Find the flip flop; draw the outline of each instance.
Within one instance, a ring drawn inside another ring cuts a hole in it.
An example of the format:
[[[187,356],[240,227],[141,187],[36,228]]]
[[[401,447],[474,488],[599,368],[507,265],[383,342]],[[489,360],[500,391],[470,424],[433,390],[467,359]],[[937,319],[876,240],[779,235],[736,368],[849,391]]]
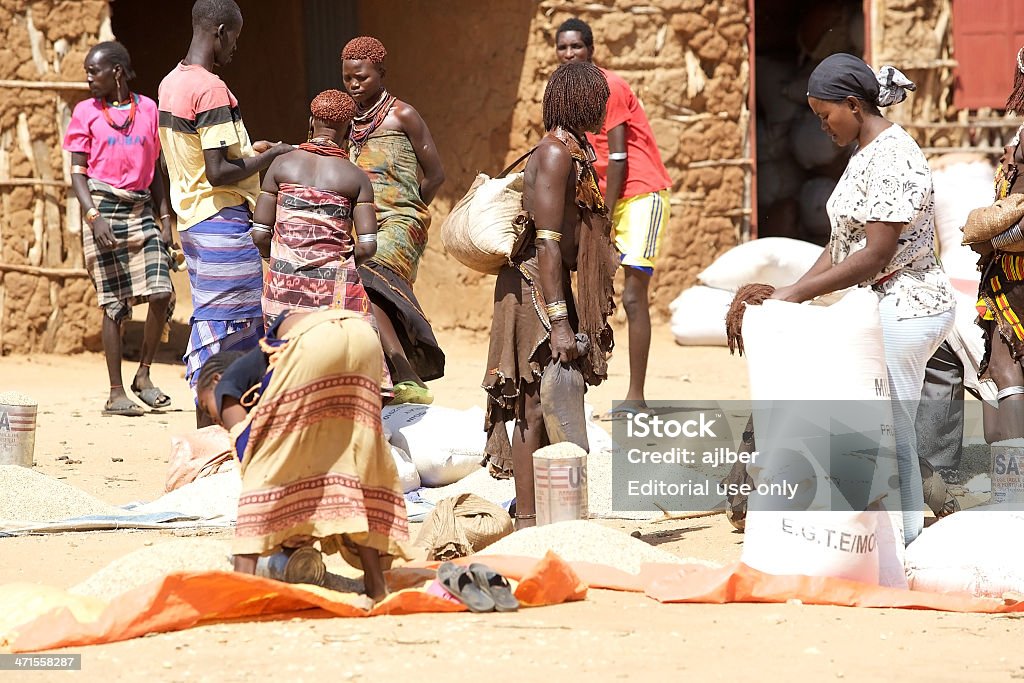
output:
[[[155,386],[139,390],[133,383],[131,389],[146,405],[157,409],[169,406],[172,402],[171,398]]]
[[[403,404],[420,404],[427,405],[432,404],[434,398],[432,393],[426,388],[420,386],[414,382],[408,381],[399,383],[394,386],[394,397],[389,405]]]
[[[125,398],[123,404],[116,408],[108,399],[101,414],[105,416],[139,417],[145,415],[145,411],[140,407],[130,401],[130,399]]]
[[[465,568],[446,561],[437,569],[437,579],[445,589],[466,606],[470,611],[479,613],[493,611],[496,607],[494,599],[480,588],[474,580],[473,575]]]
[[[518,611],[519,603],[512,593],[512,589],[507,579],[484,564],[474,563],[469,565],[468,569],[477,585],[494,601],[496,612],[509,612]]]

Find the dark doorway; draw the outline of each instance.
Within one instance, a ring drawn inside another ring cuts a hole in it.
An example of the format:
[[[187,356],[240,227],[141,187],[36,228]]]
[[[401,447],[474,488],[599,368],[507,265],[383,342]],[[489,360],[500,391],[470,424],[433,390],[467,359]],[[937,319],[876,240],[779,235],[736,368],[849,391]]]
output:
[[[846,164],[850,150],[837,148],[821,130],[818,120],[806,103],[806,86],[809,75],[822,59],[833,53],[846,52],[862,56],[864,52],[865,28],[862,0],[756,0],[755,5],[756,111],[758,226],[758,237],[777,236],[795,238],[823,245],[828,241],[830,230],[825,204]]]
[[[271,0],[238,0],[244,19],[244,26],[233,61],[217,71],[239,101],[244,121],[252,139],[282,140],[297,143],[304,139],[307,131],[309,100],[322,89],[340,87],[339,56],[341,45],[355,34],[356,18],[355,2],[344,0],[305,0],[298,2]],[[113,33],[130,51],[137,76],[133,89],[156,100],[160,81],[186,53],[191,39],[191,0],[113,0],[111,4]]]

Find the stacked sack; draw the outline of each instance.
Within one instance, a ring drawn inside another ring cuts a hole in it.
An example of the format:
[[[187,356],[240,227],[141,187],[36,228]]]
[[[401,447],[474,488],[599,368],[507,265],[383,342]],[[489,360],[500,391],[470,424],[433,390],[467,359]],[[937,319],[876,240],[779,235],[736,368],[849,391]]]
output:
[[[698,285],[685,290],[670,304],[672,332],[677,343],[683,345],[726,346],[725,316],[736,291],[744,285],[754,282],[780,287],[792,284],[808,270],[820,256],[822,248],[814,244],[784,237],[766,237],[739,245],[729,250],[698,275]]]

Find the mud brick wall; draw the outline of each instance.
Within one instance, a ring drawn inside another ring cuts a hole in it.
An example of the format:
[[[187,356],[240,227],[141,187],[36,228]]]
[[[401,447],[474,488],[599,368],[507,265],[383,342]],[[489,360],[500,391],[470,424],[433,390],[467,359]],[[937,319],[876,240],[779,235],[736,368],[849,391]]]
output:
[[[44,352],[66,353],[100,348],[100,315],[91,281],[84,276],[81,248],[81,221],[79,205],[69,188],[70,156],[61,152],[61,140],[74,104],[88,94],[83,90],[49,87],[32,88],[6,83],[0,90],[0,326],[0,354]],[[38,83],[83,82],[82,63],[89,46],[100,40],[111,39],[108,3],[103,0],[0,0],[0,80]],[[47,184],[37,185],[11,183],[11,179],[38,178]]]
[[[415,290],[434,325],[486,329],[490,323],[494,278],[473,273],[443,253],[438,233],[448,209],[464,194],[478,171],[493,175],[533,145],[543,134],[541,104],[545,81],[557,65],[553,33],[564,19],[577,15],[595,29],[596,61],[624,77],[643,103],[673,182],[671,219],[653,285],[653,300],[658,313],[665,316],[669,302],[721,253],[738,242],[747,207],[745,188],[749,167],[746,163],[748,65],[747,56],[748,17],[746,0],[605,0],[601,2],[506,2],[502,0],[453,0],[440,11],[432,3],[368,0],[359,5],[360,32],[378,36],[389,49],[388,88],[415,106],[427,121],[443,158],[448,178],[432,208],[434,224]]]
[[[489,328],[494,278],[473,273],[443,253],[438,232],[449,208],[463,195],[478,172],[494,174],[542,137],[541,100],[545,81],[557,64],[553,47],[556,25],[574,15],[594,26],[598,63],[619,73],[632,86],[645,107],[673,182],[671,219],[652,289],[656,313],[665,316],[668,304],[715,257],[740,240],[748,213],[747,109],[749,20],[746,0],[604,0],[592,2],[477,0],[358,0],[358,33],[379,36],[390,51],[387,80],[389,90],[416,107],[427,121],[444,161],[448,179],[432,206],[433,227],[415,291],[436,327]],[[27,178],[46,180],[46,184],[0,186],[0,353],[69,352],[100,349],[100,315],[93,288],[82,269],[80,208],[69,189],[69,158],[59,147],[73,105],[88,94],[84,90],[64,87],[34,88],[4,86],[0,86],[0,180]],[[82,82],[81,64],[89,45],[111,38],[109,4],[104,0],[0,0],[0,80],[43,82]],[[178,290],[179,300],[187,300],[187,290]]]

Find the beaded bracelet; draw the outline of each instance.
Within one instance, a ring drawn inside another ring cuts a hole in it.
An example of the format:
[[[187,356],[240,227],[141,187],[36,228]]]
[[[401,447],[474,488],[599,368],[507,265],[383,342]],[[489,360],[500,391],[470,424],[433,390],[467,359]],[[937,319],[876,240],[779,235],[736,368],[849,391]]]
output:
[[[377,241],[377,236],[376,232],[371,234],[357,235],[357,243],[368,243]]]
[[[71,174],[75,174],[88,175],[88,167],[83,165],[72,165],[70,170]]]
[[[273,233],[273,227],[263,224],[254,222],[252,225],[252,231],[258,232]]]
[[[1007,230],[991,239],[992,246],[996,249],[1002,249],[1008,245],[1024,241],[1024,237],[1019,222]]]
[[[561,233],[555,231],[543,229],[538,229],[536,232],[536,240],[550,240],[556,242],[560,242],[562,236]]]
[[[551,322],[563,320],[568,318],[568,310],[566,302],[563,300],[559,300],[546,305],[545,309]]]

